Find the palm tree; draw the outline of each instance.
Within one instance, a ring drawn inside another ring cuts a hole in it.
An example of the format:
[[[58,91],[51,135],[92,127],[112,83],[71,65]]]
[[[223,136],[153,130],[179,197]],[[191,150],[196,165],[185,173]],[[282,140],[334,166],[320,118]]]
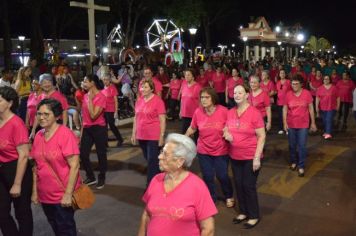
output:
[[[308,41],[307,41],[305,46],[305,50],[315,54],[319,52],[325,53],[324,52],[331,49],[331,43],[326,39],[322,37],[320,38],[314,37],[316,36],[311,36]]]

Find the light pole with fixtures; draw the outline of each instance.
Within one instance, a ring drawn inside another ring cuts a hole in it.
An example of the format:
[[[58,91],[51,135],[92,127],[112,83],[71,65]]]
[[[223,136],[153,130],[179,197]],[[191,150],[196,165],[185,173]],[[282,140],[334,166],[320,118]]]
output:
[[[192,57],[192,63],[194,66],[195,62],[195,55],[194,42],[195,36],[197,32],[197,28],[193,27],[188,29],[190,30],[189,31],[191,36],[190,40],[191,38],[191,45],[192,55],[191,53]]]
[[[248,37],[244,36],[242,39],[244,43],[244,58],[243,58],[245,62],[248,58],[248,55],[245,54],[248,54],[247,50],[246,46],[247,48],[247,43]]]
[[[25,36],[18,36],[18,38],[21,44],[21,59],[22,59],[21,61],[23,67],[24,65],[24,44]]]

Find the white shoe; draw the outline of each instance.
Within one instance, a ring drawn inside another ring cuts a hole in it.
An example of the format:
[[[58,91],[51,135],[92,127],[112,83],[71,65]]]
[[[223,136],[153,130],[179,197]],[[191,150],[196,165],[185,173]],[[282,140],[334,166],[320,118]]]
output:
[[[283,130],[279,130],[278,133],[279,134],[284,134],[284,131]]]

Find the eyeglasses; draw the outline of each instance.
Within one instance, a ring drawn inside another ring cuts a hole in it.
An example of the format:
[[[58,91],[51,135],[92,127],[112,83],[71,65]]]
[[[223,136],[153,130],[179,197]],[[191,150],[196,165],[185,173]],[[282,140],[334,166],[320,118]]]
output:
[[[37,112],[36,115],[38,117],[44,117],[45,119],[49,118],[50,114],[51,113],[45,113],[47,112],[41,113],[42,112]]]
[[[207,99],[211,98],[211,96],[200,96],[200,99]]]
[[[296,86],[301,84],[299,83],[291,83],[292,87],[293,85]]]
[[[165,159],[165,160],[169,158],[170,157],[174,157],[163,150],[161,150],[159,155],[163,158],[161,159]]]

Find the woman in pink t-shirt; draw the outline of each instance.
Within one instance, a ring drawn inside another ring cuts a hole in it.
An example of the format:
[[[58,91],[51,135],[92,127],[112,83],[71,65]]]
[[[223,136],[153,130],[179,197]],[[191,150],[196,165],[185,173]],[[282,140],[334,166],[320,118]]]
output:
[[[248,98],[250,105],[254,106],[256,108],[260,111],[263,118],[266,124],[266,129],[268,132],[271,128],[271,121],[272,117],[270,99],[267,93],[264,92],[260,87],[260,78],[256,76],[251,76],[250,81],[250,85],[251,91]]]
[[[210,196],[208,189],[203,181],[197,176],[188,170],[192,162],[196,155],[196,147],[193,141],[189,137],[179,134],[169,134],[166,140],[166,143],[159,157],[159,167],[163,173],[156,175],[152,180],[142,198],[146,205],[141,218],[141,223],[139,229],[138,236],[151,235],[149,236],[175,235],[179,236],[186,235],[193,236],[210,235],[214,235],[214,217],[217,213],[217,209]]]
[[[118,141],[116,146],[119,147],[123,144],[123,139],[118,129],[115,124],[115,119],[118,119],[118,93],[115,85],[111,83],[111,75],[109,74],[104,74],[102,78],[104,84],[104,88],[102,91],[106,98],[106,107],[104,113],[105,119],[107,124],[109,125],[110,129],[115,136],[117,140]]]
[[[74,210],[72,206],[72,202],[73,192],[79,188],[81,181],[79,175],[79,150],[76,137],[70,129],[63,125],[58,124],[57,121],[62,114],[63,110],[60,102],[54,99],[44,99],[38,104],[37,113],[36,113],[39,124],[43,129],[36,134],[30,155],[35,161],[34,174],[33,172],[34,183],[32,195],[32,201],[36,204],[40,202],[47,219],[56,235],[76,235],[76,226],[74,216]]]
[[[96,184],[96,188],[100,189],[104,188],[107,168],[107,135],[108,135],[106,123],[104,116],[104,112],[106,107],[106,97],[99,89],[101,86],[98,76],[92,74],[85,76],[83,83],[84,89],[88,91],[83,98],[81,110],[82,116],[83,129],[80,146],[80,158],[87,177],[83,182],[88,185],[92,185]],[[90,160],[90,153],[94,143],[98,159],[99,167],[98,181],[95,177]]]
[[[209,86],[209,82],[207,74],[206,76],[205,73],[204,68],[200,68],[199,71],[199,75],[197,77],[196,82],[200,84],[202,88],[207,87]]]
[[[313,100],[312,96],[308,90],[301,88],[304,81],[302,77],[298,74],[295,74],[292,78],[291,85],[292,83],[292,91],[289,91],[286,96],[286,100],[285,104],[283,108],[283,117],[284,129],[288,136],[290,156],[290,163],[291,161],[290,169],[295,171],[298,167],[298,175],[303,178],[305,169],[305,162],[307,155],[306,145],[307,143],[308,131],[309,125],[312,132],[317,130],[315,123]]]
[[[317,70],[316,73],[316,75],[310,78],[309,84],[310,92],[313,98],[314,104],[315,105],[316,96],[316,92],[319,87],[323,84],[323,78],[322,74],[320,70]]]
[[[279,120],[279,129],[278,134],[282,134],[284,133],[283,128],[283,107],[285,103],[285,99],[286,95],[291,89],[290,81],[289,80],[286,76],[286,73],[284,69],[282,69],[279,71],[279,75],[277,77],[276,87],[277,91],[277,105]]]
[[[26,121],[25,123],[29,130],[31,132],[33,125],[35,121],[36,113],[37,109],[37,105],[40,101],[40,96],[42,92],[42,90],[38,80],[33,80],[32,83],[32,91],[29,96],[27,103],[27,110],[26,117]]]
[[[340,105],[340,100],[336,86],[333,85],[330,76],[324,76],[323,81],[323,85],[318,88],[316,94],[316,109],[317,117],[322,117],[324,129],[324,133],[323,135],[324,139],[332,139],[333,120],[337,110],[338,112]]]
[[[179,94],[180,100],[181,98],[180,116],[182,120],[182,127],[181,132],[184,134],[188,128],[190,126],[193,115],[195,111],[199,106],[199,99],[201,87],[197,82],[196,84],[195,80],[194,73],[192,69],[187,69],[184,74],[185,80],[187,82],[182,82],[181,89]]]
[[[158,95],[154,94],[155,87],[153,81],[148,79],[141,82],[141,92],[142,96],[138,98],[135,107],[135,113],[131,141],[133,145],[139,144],[143,152],[144,157],[147,161],[148,165],[147,172],[147,184],[149,184],[153,177],[160,172],[158,164],[159,147],[163,146],[164,140],[164,135],[166,127],[166,112],[163,100]]]
[[[183,81],[179,79],[177,75],[178,72],[172,72],[171,79],[169,85],[169,89],[167,95],[167,99],[169,95],[169,114],[168,119],[175,120],[177,117],[178,119],[178,114],[177,109],[179,105],[179,99],[178,97],[182,82]]]
[[[338,117],[338,125],[340,125],[342,119],[342,125],[341,129],[346,131],[347,127],[347,122],[350,109],[352,106],[352,94],[355,87],[355,83],[350,79],[350,73],[345,71],[342,75],[342,80],[338,81],[336,85],[340,99],[340,107]]]
[[[228,207],[234,207],[233,188],[228,173],[229,160],[227,143],[223,137],[223,129],[225,126],[228,109],[218,104],[218,97],[214,89],[209,87],[201,89],[200,96],[201,107],[197,108],[193,116],[191,124],[186,133],[187,136],[191,136],[197,131],[199,131],[199,136],[197,144],[198,150],[198,158],[204,181],[208,187],[213,201],[216,202],[218,197],[217,196],[215,182],[215,175],[220,182],[227,208]]]
[[[227,80],[225,75],[222,70],[222,68],[219,64],[219,66],[217,66],[216,71],[212,76],[210,83],[211,87],[213,87],[218,95],[219,99],[219,104],[226,106],[225,99],[226,81]]]
[[[234,93],[234,97],[238,107],[229,110],[227,117],[226,126],[224,130],[224,137],[229,143],[229,154],[231,159],[233,173],[235,181],[238,202],[240,212],[238,216],[233,219],[233,223],[237,224],[247,220],[244,226],[247,229],[255,227],[260,221],[259,207],[256,187],[257,179],[261,165],[262,154],[266,136],[265,131],[265,127],[261,113],[254,107],[249,104],[247,89],[240,85],[235,87]]]
[[[332,84],[334,85],[338,84],[336,83],[341,80],[341,78],[337,73],[336,69],[333,69],[331,74],[330,79]]]
[[[267,93],[270,98],[271,104],[275,103],[274,102],[274,96],[275,96],[277,92],[276,93],[276,88],[275,83],[271,80],[270,79],[268,72],[269,71],[263,71],[261,75],[262,76],[260,84],[260,88],[265,92]]]
[[[244,80],[240,75],[237,69],[233,67],[232,72],[232,77],[229,78],[226,83],[225,97],[225,101],[229,109],[235,106],[236,106],[236,104],[234,100],[234,88],[238,85],[242,85],[244,84]]]
[[[0,87],[0,229],[4,236],[23,235],[33,236],[33,222],[31,206],[32,177],[31,168],[28,162],[29,146],[28,131],[24,123],[21,118],[14,114],[17,110],[19,102],[19,98],[17,92],[10,86]],[[13,204],[17,221],[17,225],[11,214],[11,204]]]

